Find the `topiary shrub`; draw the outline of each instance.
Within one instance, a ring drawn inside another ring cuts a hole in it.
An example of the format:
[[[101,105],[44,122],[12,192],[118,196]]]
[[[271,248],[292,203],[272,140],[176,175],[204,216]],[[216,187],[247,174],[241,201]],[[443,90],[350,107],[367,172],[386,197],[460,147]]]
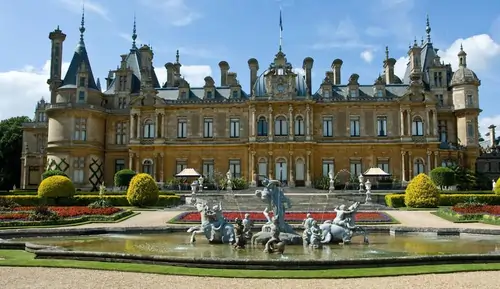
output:
[[[52,176],[45,179],[41,182],[38,188],[38,196],[42,198],[71,198],[75,193],[75,188],[73,182],[69,178],[64,176],[56,175],[57,176]]]
[[[442,190],[444,186],[445,187],[451,186],[455,185],[455,172],[451,168],[445,167],[437,167],[430,171],[430,178],[434,183],[437,186]]]
[[[128,169],[124,169],[119,171],[114,175],[114,183],[115,187],[128,187],[132,179],[136,174],[136,172],[132,170]]]
[[[43,173],[42,174],[42,180],[43,180],[49,177],[54,176],[63,176],[68,177],[63,171],[57,170],[48,170]]]
[[[406,189],[405,194],[405,203],[407,207],[420,208],[434,208],[438,206],[440,197],[440,192],[436,186],[429,177],[425,174],[421,173],[412,179],[409,183]]]
[[[498,195],[500,195],[500,178],[496,181],[495,186],[495,188],[493,188],[494,193]]]
[[[156,205],[158,201],[159,195],[159,190],[157,185],[153,178],[149,174],[141,173],[134,176],[130,182],[127,192],[127,199],[131,206],[143,207]]]

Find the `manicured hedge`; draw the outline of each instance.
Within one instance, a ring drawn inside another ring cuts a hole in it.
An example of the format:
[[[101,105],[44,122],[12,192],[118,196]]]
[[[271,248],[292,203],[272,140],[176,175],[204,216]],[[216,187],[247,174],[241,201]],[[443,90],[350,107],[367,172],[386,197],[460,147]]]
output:
[[[480,203],[484,203],[490,205],[500,205],[500,195],[496,195],[491,193],[489,194],[441,194],[439,201],[439,206],[453,206],[459,203],[463,203],[471,200],[472,199],[476,202]],[[389,194],[385,196],[385,201],[387,206],[397,208],[401,207],[405,207],[404,198],[405,200],[405,194]]]
[[[8,192],[0,192],[0,196],[3,195],[15,195],[19,196],[28,195],[26,196],[33,195],[37,195],[37,193],[38,192],[34,191],[13,190],[12,190]],[[98,191],[93,192],[85,191],[77,191],[76,194],[79,195],[89,195],[94,196],[100,195]],[[127,191],[120,191],[116,192],[110,191],[108,191],[104,194],[111,196],[115,195],[117,196],[126,195]],[[159,195],[176,195],[176,192],[170,191],[161,191],[160,190]]]
[[[22,206],[32,206],[40,204],[52,205],[73,206],[86,206],[90,204],[99,200],[99,196],[85,195],[76,195],[72,198],[62,199],[60,198],[56,200],[54,199],[42,199],[37,196],[31,195],[10,195],[8,196],[0,196],[0,199],[9,199]],[[180,196],[166,195],[160,195],[157,204],[154,206],[164,207],[168,207],[173,206],[180,205],[181,201]],[[114,206],[118,206],[123,207],[130,206],[128,201],[126,195],[105,195],[104,199]]]

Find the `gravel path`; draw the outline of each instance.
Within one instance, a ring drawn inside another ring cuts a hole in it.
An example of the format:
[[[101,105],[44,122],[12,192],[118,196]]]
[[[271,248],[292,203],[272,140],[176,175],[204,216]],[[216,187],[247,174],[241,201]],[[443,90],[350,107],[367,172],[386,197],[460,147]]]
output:
[[[345,288],[346,286],[356,288],[385,289],[409,289],[413,288],[454,289],[488,289],[495,288],[500,282],[500,272],[479,272],[444,274],[434,274],[415,276],[408,276],[373,278],[301,280],[279,279],[225,279],[219,278],[174,276],[120,272],[73,269],[0,267],[0,288],[9,289],[26,289],[30,288],[43,289],[74,289],[87,288],[91,289],[104,288],[123,289],[138,288],[161,288],[190,289],[200,288],[223,289],[230,288],[234,289],[261,288],[285,288],[289,289],[300,288]]]

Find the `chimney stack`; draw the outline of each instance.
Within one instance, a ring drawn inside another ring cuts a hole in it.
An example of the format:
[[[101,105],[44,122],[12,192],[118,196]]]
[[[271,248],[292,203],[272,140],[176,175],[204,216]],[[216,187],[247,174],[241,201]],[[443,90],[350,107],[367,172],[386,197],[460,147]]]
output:
[[[227,74],[230,68],[229,64],[225,61],[223,61],[219,62],[219,63],[221,78],[221,86],[227,86]]]
[[[250,71],[250,93],[252,93],[253,89],[254,86],[257,79],[257,74],[259,69],[259,65],[258,61],[254,58],[252,58],[248,60],[248,64]]]
[[[303,68],[305,72],[306,82],[308,94],[311,95],[312,87],[312,70],[314,62],[313,58],[309,57],[306,57],[303,61]]]
[[[336,85],[340,85],[341,83],[341,69],[343,62],[341,59],[335,59],[332,63],[331,67],[334,74],[333,84]]]
[[[169,62],[164,65],[167,71],[167,78],[166,87],[173,87],[174,85],[174,64],[170,62]]]
[[[492,125],[491,125],[487,128],[489,129],[490,139],[490,147],[495,147],[496,145],[495,140],[496,142],[496,132],[495,130],[496,126]]]

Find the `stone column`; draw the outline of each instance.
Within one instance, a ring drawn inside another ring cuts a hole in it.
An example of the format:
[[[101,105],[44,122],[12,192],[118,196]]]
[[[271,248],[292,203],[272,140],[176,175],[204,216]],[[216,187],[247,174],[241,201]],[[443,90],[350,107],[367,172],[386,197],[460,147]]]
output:
[[[134,164],[133,165],[134,157],[134,153],[130,152],[129,155],[129,169],[134,170],[133,166]]]
[[[268,110],[269,114],[268,127],[268,140],[271,141],[273,140],[274,132],[274,124],[273,113],[273,109],[271,105],[269,105]]]
[[[310,159],[311,151],[308,150],[306,154],[306,179],[305,183],[306,187],[311,187],[311,182],[310,165]]]
[[[139,139],[141,138],[141,118],[139,113],[137,113],[136,126],[136,138]]]
[[[306,119],[305,124],[306,136],[306,140],[311,140],[311,136],[310,119],[310,107],[308,103],[306,106]]]
[[[25,188],[26,188],[29,182],[29,168],[27,160],[27,156],[26,156],[21,160],[23,160],[22,167],[22,178],[23,176],[22,182]]]
[[[134,134],[136,129],[135,126],[135,116],[136,115],[132,114],[130,116],[130,139],[134,139]]]
[[[273,152],[271,151],[268,152],[269,157],[268,166],[269,164],[268,171],[268,175],[269,179],[274,179],[275,162],[273,156]]]
[[[164,155],[165,154],[161,153],[159,155],[159,165],[160,173],[159,171],[160,177],[160,182],[164,183]]]
[[[22,189],[26,189],[27,183],[26,185],[25,173],[26,169],[25,164],[25,157],[21,158],[21,177],[22,175],[20,187]]]
[[[288,184],[289,187],[295,187],[294,172],[293,152],[294,151],[289,151],[288,170],[289,171]]]
[[[405,156],[406,152],[405,151],[401,151],[401,157],[402,155],[401,164],[401,179],[402,181],[406,181],[406,172],[405,163],[406,159]]]
[[[429,174],[432,169],[431,162],[431,156],[432,152],[431,151],[427,151],[427,173]]]
[[[407,110],[407,130],[408,136],[412,136],[412,123],[411,110]]]
[[[430,110],[426,110],[426,117],[427,115],[426,123],[427,121],[426,128],[426,134],[428,137],[431,133],[431,118],[430,114],[431,112]]]
[[[401,109],[400,112],[400,133],[401,137],[405,136],[405,131],[404,114],[405,110]]]
[[[153,169],[153,178],[155,181],[156,183],[157,179],[157,169],[160,167],[158,166],[159,160],[159,154],[157,153],[154,154]]]
[[[164,139],[166,139],[166,123],[165,118],[166,120],[166,115],[167,114],[163,113],[161,115],[161,137]]]
[[[39,166],[39,171],[40,183],[42,180],[42,175],[44,171],[44,161],[45,157],[42,152],[42,154],[38,157],[40,158],[39,163],[40,163]]]
[[[408,151],[408,160],[409,170],[408,168],[409,174],[409,180],[411,180],[413,175],[413,160],[411,156],[412,156],[412,152],[410,151]]]
[[[162,118],[161,117],[161,113],[157,112],[156,115],[155,133],[155,138],[162,138],[163,136],[163,135],[160,130],[161,126],[161,122]]]
[[[256,110],[254,106],[252,105],[250,108],[251,113],[250,124],[250,137],[254,137],[257,135],[256,128],[256,122],[257,124],[256,117]]]
[[[255,168],[255,158],[256,152],[254,151],[250,151],[249,154],[249,169],[248,174],[249,172],[250,187],[256,187],[257,185],[257,180],[255,176],[256,175]]]
[[[293,141],[294,135],[294,124],[293,111],[293,107],[290,103],[289,108],[289,123],[288,121],[289,126],[289,130],[288,134],[289,136],[289,140]]]
[[[436,136],[438,135],[438,125],[437,114],[436,110],[431,111],[433,112],[433,135]],[[437,164],[436,165],[437,167]]]
[[[435,167],[441,166],[440,165],[438,162],[438,156],[439,152],[438,151],[434,151],[434,159]]]
[[[140,160],[140,159],[139,155],[136,155],[135,158],[135,171],[136,173],[140,173],[142,171],[141,168],[140,163],[141,165]]]

